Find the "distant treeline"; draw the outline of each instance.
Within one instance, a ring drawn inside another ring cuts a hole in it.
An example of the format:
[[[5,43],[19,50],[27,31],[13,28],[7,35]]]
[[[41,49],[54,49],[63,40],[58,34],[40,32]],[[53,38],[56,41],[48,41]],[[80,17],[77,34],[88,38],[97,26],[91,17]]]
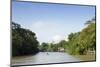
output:
[[[65,50],[65,46],[66,48],[67,42],[64,40],[62,40],[58,43],[47,43],[43,42],[39,47],[40,51],[43,52],[60,52],[58,51],[64,52]]]
[[[35,33],[27,29],[23,28],[21,28],[21,26],[19,24],[12,22],[12,56],[26,55],[35,54],[38,52],[39,52],[39,51],[38,47],[39,43],[36,38]]]
[[[70,33],[68,37],[68,41],[62,40],[58,43],[54,44],[56,43],[45,43],[45,42],[40,45],[39,47],[40,51],[44,51],[42,52],[49,51],[62,51],[75,55],[87,54],[89,51],[95,51],[96,49],[96,28],[95,30],[96,27],[95,18],[91,19],[93,20],[88,21],[85,23],[86,27],[86,28],[83,29],[79,32],[74,33]]]

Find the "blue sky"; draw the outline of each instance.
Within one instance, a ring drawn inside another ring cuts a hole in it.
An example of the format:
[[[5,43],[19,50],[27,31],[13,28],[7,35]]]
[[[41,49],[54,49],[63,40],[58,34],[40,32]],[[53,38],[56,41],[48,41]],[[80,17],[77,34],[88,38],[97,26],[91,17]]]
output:
[[[54,4],[40,3],[24,2],[19,2],[13,1],[12,4],[12,21],[16,22],[17,23],[21,24],[22,27],[29,29],[36,33],[37,38],[40,43],[43,42],[59,42],[59,41],[64,39],[67,40],[68,35],[72,32],[76,32],[80,31],[85,27],[84,24],[87,21],[93,18],[94,16],[95,18],[95,7],[93,6],[86,6],[72,5]]]

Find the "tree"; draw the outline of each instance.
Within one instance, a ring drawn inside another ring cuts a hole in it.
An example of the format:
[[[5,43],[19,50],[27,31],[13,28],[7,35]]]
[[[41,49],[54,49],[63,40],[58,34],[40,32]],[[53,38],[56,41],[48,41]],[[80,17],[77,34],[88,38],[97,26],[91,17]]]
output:
[[[38,42],[36,38],[35,33],[31,31],[28,29],[21,28],[21,26],[19,24],[12,22],[12,55],[15,56],[20,55],[24,55],[35,54],[39,51],[38,46],[39,43]]]
[[[96,31],[95,27],[96,29],[95,24],[95,20],[93,19],[91,20],[90,20],[86,23],[87,25],[87,27],[83,29],[82,30],[82,31],[75,33],[71,33],[68,37],[69,41],[68,42],[68,47],[67,45],[69,53],[72,54],[87,54],[87,52],[92,50],[93,51],[94,50],[95,52],[96,46],[96,32],[94,31]]]
[[[71,40],[73,38],[74,34],[75,33],[71,33],[70,35],[69,33],[68,39]]]
[[[46,52],[49,46],[48,43],[43,42],[40,47],[40,51],[45,52]]]

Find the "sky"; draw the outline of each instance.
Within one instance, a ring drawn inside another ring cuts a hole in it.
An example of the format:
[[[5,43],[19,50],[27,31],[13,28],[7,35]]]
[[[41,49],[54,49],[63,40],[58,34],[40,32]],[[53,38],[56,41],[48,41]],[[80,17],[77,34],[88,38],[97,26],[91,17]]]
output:
[[[78,32],[82,30],[85,26],[84,23],[86,23],[86,21],[91,20],[94,16],[95,18],[95,7],[93,6],[84,6],[80,5],[62,4],[45,3],[28,2],[21,2],[13,1],[12,4],[12,21],[13,21],[19,24],[24,28],[29,29],[34,32],[36,33],[37,39],[40,43],[45,42],[54,42],[56,43],[60,41],[61,40],[68,40],[68,35],[71,33]]]

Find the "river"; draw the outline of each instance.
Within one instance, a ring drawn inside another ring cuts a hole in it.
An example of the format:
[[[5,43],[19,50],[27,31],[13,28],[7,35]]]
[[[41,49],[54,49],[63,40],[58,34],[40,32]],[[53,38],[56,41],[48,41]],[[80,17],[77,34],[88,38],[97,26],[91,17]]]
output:
[[[27,65],[32,64],[42,64],[55,63],[60,63],[67,62],[65,63],[70,62],[80,62],[81,60],[70,55],[66,53],[62,52],[39,52],[38,54],[29,56],[23,56],[13,57],[11,61],[12,65],[25,65],[29,64]]]

